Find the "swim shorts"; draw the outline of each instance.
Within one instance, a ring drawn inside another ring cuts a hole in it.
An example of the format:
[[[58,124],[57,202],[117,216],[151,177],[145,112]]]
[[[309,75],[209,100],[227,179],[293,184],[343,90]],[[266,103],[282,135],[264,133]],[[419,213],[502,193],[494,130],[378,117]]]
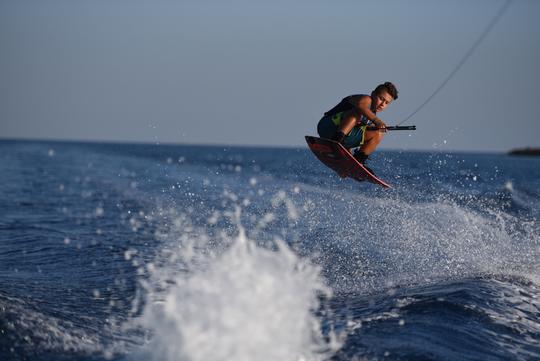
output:
[[[339,127],[341,123],[341,118],[343,113],[336,113],[338,114],[325,116],[319,121],[317,128],[318,133],[321,138],[325,138],[330,139],[334,136]],[[343,142],[344,148],[353,148],[361,146],[364,142],[364,137],[366,129],[366,125],[358,126],[360,125],[355,125],[351,131],[346,136]]]

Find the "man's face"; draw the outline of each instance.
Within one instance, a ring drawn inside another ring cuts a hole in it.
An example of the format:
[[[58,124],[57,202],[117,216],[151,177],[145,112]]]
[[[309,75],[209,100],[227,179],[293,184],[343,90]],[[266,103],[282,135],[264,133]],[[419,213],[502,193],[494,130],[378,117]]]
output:
[[[377,93],[376,92],[372,98],[372,109],[376,112],[380,112],[384,110],[393,100],[393,97],[385,90],[380,91],[382,92]]]

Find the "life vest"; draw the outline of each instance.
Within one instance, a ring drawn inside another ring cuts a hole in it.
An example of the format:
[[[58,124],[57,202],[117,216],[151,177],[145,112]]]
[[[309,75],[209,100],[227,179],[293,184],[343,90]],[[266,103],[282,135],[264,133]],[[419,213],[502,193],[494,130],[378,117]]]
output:
[[[324,117],[331,117],[333,123],[337,126],[341,125],[341,121],[343,112],[353,109],[354,107],[349,101],[350,98],[354,96],[360,96],[365,94],[360,94],[356,95],[351,95],[344,98],[338,104],[328,111],[324,113]],[[372,122],[362,114],[361,120],[358,125],[366,125]]]

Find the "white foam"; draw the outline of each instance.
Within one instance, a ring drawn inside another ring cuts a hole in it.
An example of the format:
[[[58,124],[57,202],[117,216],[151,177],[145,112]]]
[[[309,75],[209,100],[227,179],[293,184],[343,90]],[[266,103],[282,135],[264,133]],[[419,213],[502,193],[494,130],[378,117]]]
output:
[[[149,281],[145,286],[147,293],[147,302],[138,323],[151,332],[151,342],[141,351],[146,357],[162,360],[233,360],[237,361],[294,360],[326,360],[340,345],[332,333],[323,337],[320,320],[312,312],[320,307],[318,296],[330,297],[330,289],[323,284],[319,268],[295,255],[284,242],[276,239],[271,248],[262,247],[246,237],[243,229],[239,225],[239,235],[219,252],[215,252],[216,247],[206,247],[209,241],[207,236],[193,238],[194,231],[188,240],[183,233],[172,252],[168,250],[167,262],[159,261],[155,263]]]
[[[478,276],[488,274],[506,274],[510,272],[530,273],[538,268],[538,221],[525,220],[501,208],[489,198],[484,199],[472,196],[456,197],[452,195],[443,195],[431,201],[418,202],[391,195],[374,198],[364,194],[339,190],[332,196],[326,194],[326,190],[309,189],[303,186],[306,206],[300,208],[300,225],[306,224],[305,219],[309,218],[310,227],[307,232],[310,244],[316,244],[321,254],[317,262],[321,264],[335,292],[375,292],[389,282],[396,284],[421,283],[430,283],[436,280]],[[316,206],[309,206],[311,200]],[[342,198],[349,201],[338,201]]]

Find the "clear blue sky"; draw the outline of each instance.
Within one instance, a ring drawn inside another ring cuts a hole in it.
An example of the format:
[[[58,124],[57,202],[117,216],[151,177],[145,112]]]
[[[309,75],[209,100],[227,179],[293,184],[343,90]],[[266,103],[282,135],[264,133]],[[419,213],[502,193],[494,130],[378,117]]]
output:
[[[22,138],[133,141],[169,143],[304,146],[304,134],[315,134],[318,118],[345,95],[370,92],[377,83],[389,80],[397,84],[401,97],[379,116],[389,125],[398,123],[426,99],[456,65],[503,4],[503,0],[375,0],[371,1],[339,0],[169,0],[54,0],[42,1],[0,0],[0,138]],[[389,133],[381,146],[387,149],[502,151],[522,146],[540,146],[540,120],[538,107],[540,91],[540,0],[516,0],[501,20],[461,70],[433,100],[406,124],[417,124],[418,131]]]

